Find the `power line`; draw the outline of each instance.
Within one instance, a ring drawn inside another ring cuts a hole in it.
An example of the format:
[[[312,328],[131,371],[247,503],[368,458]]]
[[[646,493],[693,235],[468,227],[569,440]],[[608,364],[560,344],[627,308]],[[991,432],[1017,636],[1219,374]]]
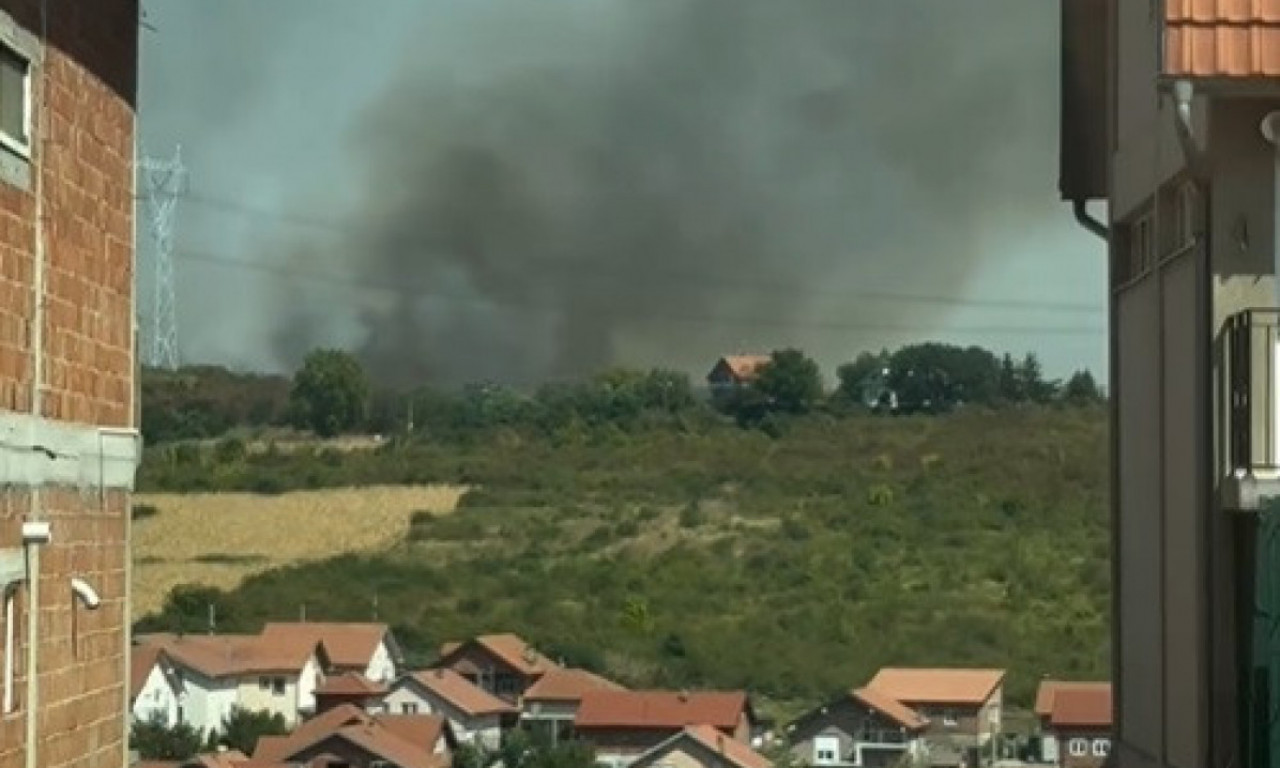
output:
[[[853,292],[821,289],[773,281],[678,271],[668,269],[624,277],[631,284],[637,280],[666,281],[676,284],[700,283],[795,295],[889,302],[907,302],[932,305],[1010,310],[1055,312],[1101,316],[1105,310],[1104,306],[1079,302],[1045,301],[1026,299],[978,299],[932,294],[871,290]],[[186,203],[231,215],[256,219],[344,236],[359,235],[361,230],[345,222],[337,222],[325,218],[283,214],[248,205],[241,202],[189,191],[183,198]],[[570,280],[591,277],[594,270],[597,278],[618,279],[616,272],[595,260],[563,258],[538,262],[537,267],[542,271],[561,270]],[[425,249],[442,247],[439,242],[430,242],[425,238],[419,245]]]
[[[181,159],[181,150],[179,146],[170,160],[143,157],[138,161],[139,171],[146,188],[145,200],[150,232],[155,243],[154,290],[149,343],[146,352],[146,362],[151,367],[173,369],[179,365],[179,351],[173,257],[174,232],[177,202],[183,193],[186,170]]]
[[[379,281],[291,265],[256,262],[205,252],[182,249],[175,256],[185,260],[277,275],[292,280],[303,280],[349,289],[353,288],[430,299],[488,310],[495,308],[495,302],[488,299],[442,291],[437,288],[397,281]],[[939,329],[896,325],[853,322],[774,321],[758,317],[738,317],[715,315],[681,314],[666,312],[628,312],[616,306],[585,308],[575,305],[574,314],[614,319],[628,318],[650,323],[664,323],[784,329],[803,329],[860,332],[877,332],[934,333]],[[1005,325],[951,328],[952,332],[978,334],[1027,334],[1091,336],[1105,334],[1104,327],[1064,326]],[[564,315],[564,308],[505,301],[496,305],[498,309],[558,318]]]

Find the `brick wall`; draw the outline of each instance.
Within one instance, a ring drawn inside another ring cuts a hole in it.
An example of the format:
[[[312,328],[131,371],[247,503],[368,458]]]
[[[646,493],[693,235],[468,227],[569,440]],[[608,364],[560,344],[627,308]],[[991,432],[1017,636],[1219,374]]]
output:
[[[44,22],[35,0],[0,0],[0,10],[20,27],[44,39],[44,67],[32,77],[35,91],[32,172],[40,174],[43,185],[44,299],[42,416],[57,420],[116,427],[132,426],[133,151],[138,21],[138,0],[95,0],[91,3],[47,2]],[[126,655],[128,495],[122,491],[57,488],[42,490],[40,514],[52,524],[53,540],[41,553],[39,760],[40,768],[120,768],[125,755],[124,660]],[[33,183],[25,188],[0,180],[0,411],[30,412],[33,403],[36,209]],[[26,588],[18,591],[17,712],[0,716],[0,768],[23,766],[25,750]],[[30,513],[31,494],[28,489],[0,490],[0,548],[19,545],[21,521]],[[74,602],[69,583],[72,576],[82,577],[97,589],[103,602],[97,611],[87,611]]]

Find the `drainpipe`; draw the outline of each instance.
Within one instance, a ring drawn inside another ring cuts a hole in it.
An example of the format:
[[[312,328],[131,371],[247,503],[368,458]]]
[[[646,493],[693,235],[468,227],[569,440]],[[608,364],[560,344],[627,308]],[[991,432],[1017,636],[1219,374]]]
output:
[[[1175,126],[1179,143],[1191,175],[1198,182],[1207,178],[1204,154],[1195,138],[1194,123],[1192,109],[1194,94],[1194,87],[1190,81],[1178,80],[1172,84],[1171,93],[1174,105]]]
[[[1083,199],[1072,200],[1072,205],[1075,218],[1079,224],[1092,233],[1105,240],[1109,239],[1109,228],[1099,220],[1091,215],[1088,210],[1088,201]]]
[[[1267,114],[1260,123],[1260,130],[1263,136],[1275,149],[1273,179],[1274,188],[1273,207],[1274,211],[1273,246],[1276,274],[1280,276],[1280,111],[1274,111]]]
[[[37,102],[34,107],[37,148],[33,158],[34,179],[33,183],[34,201],[33,287],[34,299],[30,342],[32,353],[31,413],[38,419],[43,415],[44,366],[45,278],[46,261],[45,240],[44,178],[47,142],[45,112],[49,94],[47,69],[48,15],[47,0],[40,2],[41,32],[39,46]],[[50,538],[49,524],[42,521],[41,489],[37,481],[30,491],[30,504],[27,522],[23,526],[23,541],[27,562],[27,621],[28,637],[26,681],[25,768],[40,768],[38,761],[38,730],[40,703],[39,664],[40,636],[40,551]]]

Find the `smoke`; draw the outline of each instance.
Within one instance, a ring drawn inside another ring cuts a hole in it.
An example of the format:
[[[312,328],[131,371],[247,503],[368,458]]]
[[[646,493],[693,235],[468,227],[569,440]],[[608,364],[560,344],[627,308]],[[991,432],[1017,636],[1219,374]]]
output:
[[[700,366],[721,353],[795,345],[855,349],[885,338],[885,326],[937,327],[946,321],[946,306],[858,298],[864,289],[954,295],[1010,231],[1022,236],[1054,215],[1051,170],[1056,129],[1056,15],[1052,7],[1020,0],[812,0],[798,4],[765,0],[541,0],[537,3],[459,2],[422,29],[395,71],[371,79],[371,102],[353,119],[345,144],[343,234],[336,239],[278,240],[268,248],[300,277],[271,291],[260,308],[276,362],[292,367],[308,349],[348,336],[377,376],[391,382],[501,380],[520,384],[581,375],[623,360]],[[339,293],[303,278],[322,270],[351,284]]]

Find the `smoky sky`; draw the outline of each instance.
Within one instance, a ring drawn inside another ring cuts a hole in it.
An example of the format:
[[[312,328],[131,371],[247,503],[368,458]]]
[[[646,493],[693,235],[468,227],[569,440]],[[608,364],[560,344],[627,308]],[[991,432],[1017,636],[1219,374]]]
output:
[[[344,120],[340,172],[325,189],[296,193],[293,209],[312,207],[342,225],[325,238],[282,231],[258,240],[250,257],[287,268],[295,279],[275,281],[242,309],[261,317],[263,357],[289,368],[316,345],[352,344],[379,379],[397,383],[496,380],[519,384],[580,376],[614,364],[639,362],[695,367],[722,353],[758,350],[847,336],[849,354],[892,335],[895,327],[928,328],[946,323],[948,305],[867,297],[878,290],[932,296],[960,292],[1001,242],[1063,215],[1052,199],[1051,157],[1056,143],[1056,14],[1052,5],[1013,0],[805,0],[556,0],[459,3],[446,14],[424,15],[391,66],[355,79],[367,96],[350,115],[310,115],[291,128],[305,136],[307,120]],[[260,29],[244,39],[246,61],[266,61],[283,54]],[[288,84],[262,74],[253,91],[287,93]],[[294,32],[284,49],[321,44]]]

